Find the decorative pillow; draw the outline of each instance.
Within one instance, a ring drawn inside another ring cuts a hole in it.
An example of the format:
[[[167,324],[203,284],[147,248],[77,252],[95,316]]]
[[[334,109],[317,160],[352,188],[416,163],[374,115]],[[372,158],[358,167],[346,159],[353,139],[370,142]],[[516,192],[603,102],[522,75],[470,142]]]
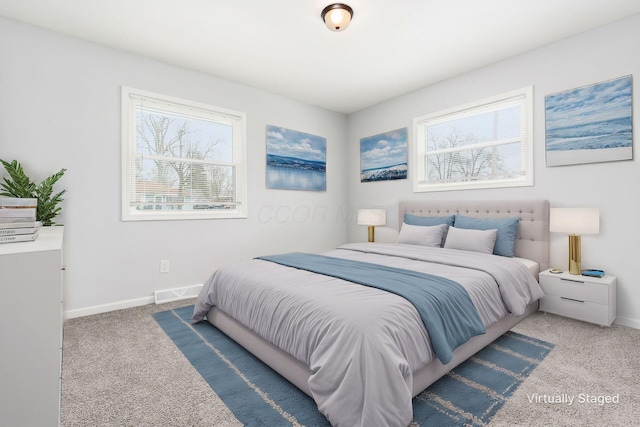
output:
[[[419,226],[403,223],[397,239],[397,243],[417,245],[433,247],[441,247],[442,243],[443,235],[447,227],[447,224],[443,224],[432,226]]]
[[[433,226],[442,224],[446,224],[448,226],[454,226],[454,215],[439,217],[421,216],[408,213],[405,213],[404,218],[404,223],[411,225],[422,226]]]
[[[455,215],[455,228],[483,230],[497,229],[497,237],[493,253],[500,256],[514,257],[514,249],[519,219],[518,217],[504,218],[495,219],[491,218],[473,218],[460,215]]]
[[[489,254],[493,254],[495,244],[497,235],[497,229],[489,230],[482,230],[466,229],[454,227],[449,228],[444,248],[464,250]]]
[[[439,217],[421,216],[408,213],[405,213],[404,218],[404,223],[411,225],[418,226],[432,226],[444,224],[448,227],[443,231],[442,241],[439,247],[443,246],[446,239],[447,231],[449,227],[453,226],[454,222],[455,215],[443,216]]]

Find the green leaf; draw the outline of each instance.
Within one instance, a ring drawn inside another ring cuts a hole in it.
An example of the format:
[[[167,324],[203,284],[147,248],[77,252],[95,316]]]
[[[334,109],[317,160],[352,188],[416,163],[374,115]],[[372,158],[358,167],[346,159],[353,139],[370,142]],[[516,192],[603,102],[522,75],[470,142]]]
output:
[[[25,174],[21,165],[15,160],[10,163],[0,159],[0,161],[5,168],[11,179],[3,178],[3,183],[0,187],[5,191],[1,195],[5,196],[23,198],[30,198],[35,197],[36,186]]]
[[[8,163],[0,158],[0,161],[9,175],[10,179],[5,177],[0,187],[3,191],[0,195],[4,196],[24,198],[37,198],[37,206],[36,219],[46,226],[50,225],[54,225],[53,219],[62,211],[58,204],[63,201],[62,196],[67,190],[63,190],[53,195],[54,186],[67,170],[63,168],[53,175],[44,179],[41,183],[37,185],[30,180],[17,160]]]

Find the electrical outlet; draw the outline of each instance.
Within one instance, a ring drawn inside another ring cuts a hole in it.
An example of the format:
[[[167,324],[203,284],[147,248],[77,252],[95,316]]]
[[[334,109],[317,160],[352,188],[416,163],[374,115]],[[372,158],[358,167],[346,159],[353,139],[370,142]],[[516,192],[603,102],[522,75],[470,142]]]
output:
[[[170,261],[168,260],[160,260],[160,273],[169,273],[170,269]]]

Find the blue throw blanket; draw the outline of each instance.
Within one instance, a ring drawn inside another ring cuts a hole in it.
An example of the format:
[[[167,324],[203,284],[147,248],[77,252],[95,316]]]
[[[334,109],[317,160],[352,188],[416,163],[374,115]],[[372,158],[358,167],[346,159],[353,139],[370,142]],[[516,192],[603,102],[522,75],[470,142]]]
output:
[[[466,290],[459,284],[449,279],[424,273],[381,265],[320,255],[301,253],[290,253],[281,255],[263,256],[257,258],[283,265],[345,280],[359,284],[384,290],[401,296],[413,304],[416,308],[430,337],[432,346],[437,357],[444,365],[451,360],[453,350],[474,336],[485,333],[481,319]]]

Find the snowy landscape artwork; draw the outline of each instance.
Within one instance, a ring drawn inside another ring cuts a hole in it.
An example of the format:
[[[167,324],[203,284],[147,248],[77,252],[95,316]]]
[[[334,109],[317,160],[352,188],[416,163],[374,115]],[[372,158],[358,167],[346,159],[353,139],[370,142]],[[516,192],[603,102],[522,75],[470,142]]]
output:
[[[267,125],[266,130],[267,157],[266,174],[266,180],[267,188],[277,189],[320,191],[326,191],[326,138],[271,125]]]
[[[632,159],[632,76],[628,75],[615,79],[545,96],[546,136],[546,166],[554,166],[625,160]]]
[[[403,179],[407,179],[407,128],[403,128],[368,137],[362,138],[360,147],[361,159],[361,182]]]

